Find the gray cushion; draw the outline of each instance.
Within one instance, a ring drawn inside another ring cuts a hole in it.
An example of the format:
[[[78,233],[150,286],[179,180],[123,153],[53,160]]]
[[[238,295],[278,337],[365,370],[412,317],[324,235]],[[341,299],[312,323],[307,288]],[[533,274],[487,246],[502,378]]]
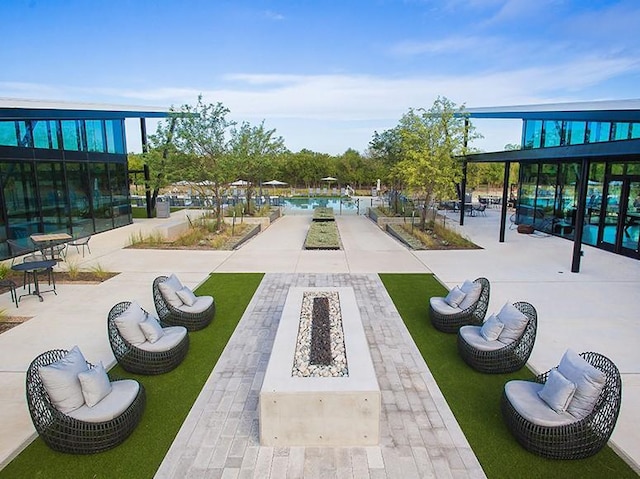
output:
[[[563,356],[557,369],[565,377],[576,385],[575,393],[567,409],[568,412],[578,419],[582,419],[591,413],[606,382],[606,378],[605,374],[578,355],[575,351],[568,349]]]
[[[89,407],[93,407],[111,392],[112,388],[109,378],[101,362],[91,368],[78,374],[78,378],[81,384],[82,390],[86,405]]]
[[[464,299],[466,295],[464,292],[462,292],[458,286],[455,286],[448,294],[445,298],[445,302],[452,307],[457,308]]]
[[[454,308],[449,305],[445,300],[445,298],[439,297],[430,297],[430,304],[434,311],[442,315],[450,315],[462,312],[461,308]]]
[[[163,329],[155,316],[149,314],[145,320],[138,324],[143,333],[147,341],[154,343],[160,339],[164,335]]]
[[[550,371],[544,386],[537,394],[555,411],[559,413],[566,411],[569,404],[574,395],[576,389],[576,385],[564,377],[556,368]]]
[[[505,384],[505,394],[511,404],[520,415],[530,422],[545,427],[552,427],[566,425],[576,422],[575,418],[567,412],[563,412],[557,413],[551,408],[539,397],[538,392],[542,390],[543,384],[537,383],[532,381],[512,380]]]
[[[176,293],[183,303],[188,306],[192,306],[196,301],[197,299],[193,292],[187,287],[185,286],[180,290],[176,292]]]
[[[134,401],[139,391],[139,383],[131,378],[112,382],[112,391],[93,407],[88,407],[86,404],[68,414],[69,416],[81,421],[97,423],[111,420],[121,415]]]
[[[178,308],[181,311],[191,313],[200,313],[208,309],[213,303],[215,299],[211,296],[197,296],[194,304],[190,306],[184,304]]]
[[[53,405],[60,411],[64,413],[68,413],[81,407],[85,402],[80,381],[78,378],[78,374],[88,369],[86,361],[78,347],[74,346],[67,354],[57,361],[49,365],[40,367],[38,371],[46,391]]]
[[[140,323],[146,319],[146,314],[144,311],[136,301],[132,301],[125,311],[120,314],[114,321],[121,336],[129,343],[136,346],[145,342],[146,338],[140,327]]]
[[[163,335],[154,343],[148,341],[138,346],[139,349],[150,352],[159,352],[168,351],[172,349],[181,342],[187,333],[187,329],[182,326],[172,326],[163,328]]]
[[[459,334],[465,342],[474,348],[481,351],[495,351],[505,347],[503,343],[495,340],[491,341],[486,340],[481,334],[481,326],[464,325],[459,330]]]
[[[181,290],[183,286],[175,274],[171,274],[164,282],[158,283],[158,287],[163,297],[167,303],[176,308],[182,307],[183,303],[179,296],[177,295],[177,291]]]
[[[480,297],[482,290],[482,285],[478,283],[468,280],[466,280],[460,288],[466,295],[463,301],[459,305],[460,309],[464,310],[470,307],[476,303]]]
[[[504,327],[504,325],[497,317],[497,316],[492,314],[482,325],[480,333],[485,340],[490,341],[496,341],[498,338]]]
[[[504,327],[497,340],[506,344],[511,344],[522,336],[528,322],[528,318],[513,305],[509,302],[507,302],[497,315],[498,319],[504,324]]]

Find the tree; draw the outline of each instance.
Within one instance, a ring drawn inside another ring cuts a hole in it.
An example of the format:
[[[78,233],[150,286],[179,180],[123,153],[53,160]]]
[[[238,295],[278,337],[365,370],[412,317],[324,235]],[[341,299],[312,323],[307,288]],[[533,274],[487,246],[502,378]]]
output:
[[[369,155],[383,165],[383,179],[392,184],[392,205],[395,213],[399,212],[399,193],[402,188],[402,178],[396,166],[402,159],[402,153],[401,134],[399,126],[392,129],[386,130],[381,133],[374,131],[374,135],[369,144]]]

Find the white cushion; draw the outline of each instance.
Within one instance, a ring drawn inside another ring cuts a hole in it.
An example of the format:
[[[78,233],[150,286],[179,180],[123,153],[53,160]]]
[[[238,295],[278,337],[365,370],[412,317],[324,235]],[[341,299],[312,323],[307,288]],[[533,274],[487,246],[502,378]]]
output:
[[[126,310],[121,313],[114,321],[121,336],[128,342],[133,345],[137,346],[143,343],[147,340],[143,332],[140,327],[140,325],[146,318],[146,314],[145,312],[136,301],[132,301]]]
[[[543,388],[538,393],[539,397],[545,401],[556,413],[565,412],[576,390],[576,385],[567,379],[556,369],[552,369],[549,374]]]
[[[163,297],[167,303],[176,308],[182,307],[183,303],[179,296],[177,295],[177,291],[179,291],[184,287],[175,275],[176,274],[171,274],[165,281],[158,284],[158,287]]]
[[[470,307],[476,303],[480,297],[482,290],[482,284],[478,283],[468,280],[466,280],[460,288],[466,295],[462,302],[459,304],[460,309],[464,310]]]
[[[143,333],[147,341],[154,343],[160,339],[164,334],[162,326],[159,323],[156,317],[150,314],[149,314],[145,320],[138,324]]]
[[[197,296],[194,304],[190,306],[184,304],[178,309],[183,312],[192,313],[200,313],[208,309],[213,303],[215,299],[211,296]]]
[[[514,305],[509,302],[507,302],[497,315],[498,319],[504,324],[504,327],[497,340],[509,345],[521,337],[528,322],[527,316],[517,309]]]
[[[69,416],[81,421],[96,423],[109,421],[119,416],[132,404],[136,397],[140,387],[137,381],[130,379],[125,379],[112,382],[112,391],[93,407],[88,407],[86,404],[68,414]]]
[[[445,302],[451,306],[455,308],[459,307],[460,304],[464,299],[466,295],[464,292],[463,293],[457,285],[451,290],[450,290],[448,294],[445,298]]]
[[[606,377],[604,373],[592,365],[574,351],[569,348],[563,356],[557,369],[565,377],[576,385],[575,393],[566,411],[578,419],[582,419],[591,413],[606,382]]]
[[[525,419],[535,424],[546,427],[552,427],[566,425],[576,422],[575,418],[567,412],[563,412],[557,413],[552,409],[539,397],[538,392],[544,387],[543,384],[531,381],[515,380],[506,382],[504,391],[507,398],[516,411]]]
[[[176,292],[176,293],[181,300],[184,305],[189,306],[193,306],[197,299],[193,292],[187,287],[185,286],[180,290]]]
[[[497,318],[497,316],[492,314],[482,325],[480,333],[485,340],[489,341],[493,341],[497,340],[505,325]]]
[[[112,388],[111,383],[105,370],[101,362],[91,368],[78,374],[78,378],[80,382],[85,402],[88,407],[93,407],[111,392]]]
[[[491,341],[486,340],[481,334],[481,326],[466,325],[459,328],[459,334],[464,341],[476,350],[483,351],[495,351],[505,347],[503,343],[495,340]]]
[[[438,313],[442,315],[449,315],[459,313],[463,310],[457,307],[451,307],[445,300],[445,298],[439,297],[430,297],[430,304],[433,310]]]
[[[67,354],[57,361],[49,365],[40,367],[38,371],[46,391],[53,405],[60,411],[66,414],[81,407],[85,402],[80,382],[78,378],[78,374],[88,369],[86,361],[78,347],[74,346]]]
[[[138,346],[139,349],[150,352],[159,352],[168,351],[172,349],[181,342],[187,333],[187,329],[182,326],[172,326],[163,328],[163,335],[155,342],[148,341]]]

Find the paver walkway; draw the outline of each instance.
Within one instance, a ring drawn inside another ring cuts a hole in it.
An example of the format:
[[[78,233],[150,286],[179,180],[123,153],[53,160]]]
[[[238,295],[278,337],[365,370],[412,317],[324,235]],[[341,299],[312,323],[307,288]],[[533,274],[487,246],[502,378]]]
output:
[[[156,475],[157,478],[205,477],[210,478],[299,478],[415,478],[438,477],[478,478],[485,477],[482,470],[377,274],[307,274],[266,274],[260,286]],[[277,328],[288,290],[292,286],[353,286],[382,394],[381,439],[379,446],[338,448],[306,447],[261,447],[259,443],[258,398]]]

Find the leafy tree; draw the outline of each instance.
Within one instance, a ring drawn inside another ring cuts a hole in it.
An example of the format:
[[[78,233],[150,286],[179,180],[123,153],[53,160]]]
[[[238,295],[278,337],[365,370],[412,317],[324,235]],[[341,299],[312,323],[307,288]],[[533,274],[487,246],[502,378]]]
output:
[[[383,179],[392,185],[392,207],[396,214],[399,210],[399,194],[403,185],[403,178],[399,171],[396,167],[403,157],[401,132],[399,126],[392,129],[386,130],[381,133],[374,131],[373,139],[369,142],[369,155],[382,164]]]

